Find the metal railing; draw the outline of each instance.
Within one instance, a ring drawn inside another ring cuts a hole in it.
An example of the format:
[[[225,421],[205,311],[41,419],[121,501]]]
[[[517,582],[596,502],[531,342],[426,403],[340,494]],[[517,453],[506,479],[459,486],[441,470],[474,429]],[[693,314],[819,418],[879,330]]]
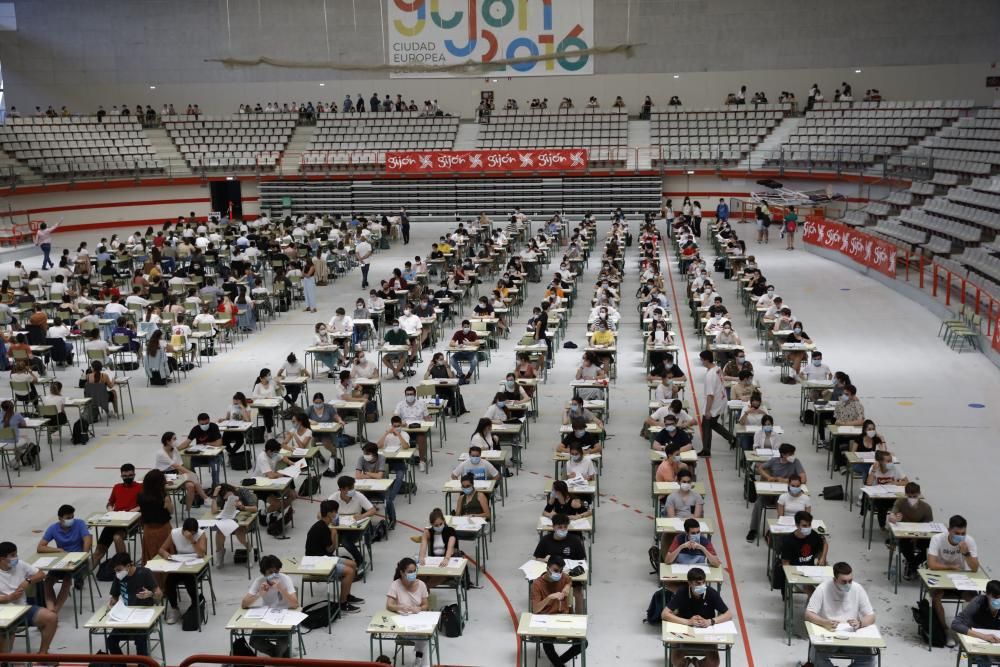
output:
[[[191,667],[195,665],[235,665],[279,667],[384,667],[384,663],[356,660],[335,660],[303,658],[274,658],[266,656],[239,656],[204,654],[193,654],[183,659],[176,667]],[[137,655],[115,655],[107,654],[95,655],[83,653],[77,654],[66,654],[0,653],[0,659],[4,664],[15,663],[33,664],[38,663],[52,663],[54,659],[61,663],[91,665],[95,664],[138,665],[145,667],[166,667],[150,657]]]

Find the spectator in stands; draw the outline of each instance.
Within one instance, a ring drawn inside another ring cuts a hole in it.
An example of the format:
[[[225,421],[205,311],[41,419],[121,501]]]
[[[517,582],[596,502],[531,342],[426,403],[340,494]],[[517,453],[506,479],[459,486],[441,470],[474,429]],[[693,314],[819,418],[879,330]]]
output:
[[[877,102],[881,101],[882,97],[880,91],[877,89],[872,89],[871,94],[870,101]]]
[[[640,115],[640,120],[649,120],[651,115],[651,109],[653,105],[651,98],[648,94],[645,98],[641,108]]]
[[[591,109],[595,109],[599,108],[599,103],[596,96],[591,96],[588,101],[586,108]],[[617,99],[621,99],[620,97]]]
[[[626,106],[621,96],[617,96],[615,101],[613,105],[613,108],[625,108]]]
[[[745,85],[743,85],[738,92],[735,97],[735,105],[746,105],[746,93],[747,89]]]
[[[853,98],[853,90],[850,84],[846,82],[842,82],[841,86],[842,92],[842,100],[844,97]],[[846,101],[852,101],[850,100],[843,100]]]
[[[558,108],[561,110],[569,110],[574,108],[571,98],[565,96],[560,103]]]
[[[354,108],[356,113],[362,113],[366,111],[364,98],[359,93],[355,102]]]
[[[539,104],[539,108],[543,110],[546,110],[548,106],[548,102],[547,98],[543,98]],[[570,101],[571,109],[572,107],[572,102]]]
[[[668,103],[669,106],[682,106],[682,103],[679,97],[679,96],[674,95],[676,96],[671,96],[671,97]]]
[[[369,110],[372,112],[378,112],[380,109],[380,100],[377,93],[373,93],[369,101]]]
[[[724,104],[728,106],[736,104],[736,95],[733,93],[728,93]]]
[[[816,100],[816,96],[820,93],[819,92],[818,84],[814,83],[809,89],[809,93],[807,98],[806,111],[811,110]]]
[[[170,116],[174,116],[178,115],[172,103],[169,106],[169,114]]]

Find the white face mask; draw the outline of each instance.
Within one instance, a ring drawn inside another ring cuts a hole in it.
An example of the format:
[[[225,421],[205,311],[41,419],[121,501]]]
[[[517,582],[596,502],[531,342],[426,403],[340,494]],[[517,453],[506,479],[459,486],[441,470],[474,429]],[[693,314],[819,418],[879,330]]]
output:
[[[407,395],[405,398],[406,404],[410,405],[414,404],[416,399],[415,395]]]
[[[873,429],[871,429],[866,431],[866,435],[870,438],[874,438],[876,435],[876,431]]]
[[[795,455],[791,455],[787,457],[786,460],[789,463],[793,463],[797,460],[796,459]]]

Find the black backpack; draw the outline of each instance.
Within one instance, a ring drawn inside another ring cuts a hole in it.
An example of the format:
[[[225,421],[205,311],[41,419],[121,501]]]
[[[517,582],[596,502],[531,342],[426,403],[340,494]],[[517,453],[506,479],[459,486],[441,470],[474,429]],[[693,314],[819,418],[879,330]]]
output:
[[[671,596],[669,592],[663,589],[658,589],[653,595],[647,608],[644,622],[648,624],[660,624],[662,619],[662,611],[666,608]]]
[[[310,630],[314,629],[325,628],[330,624],[330,617],[331,611],[335,603],[328,604],[325,600],[305,606],[301,611],[308,617],[302,621],[302,626]]]
[[[946,646],[946,631],[940,622],[936,613],[933,613],[928,599],[924,598],[919,601],[917,606],[911,608],[914,620],[917,624],[919,637],[925,642],[928,642],[928,628],[931,632],[931,646],[938,648]]]
[[[252,460],[250,451],[245,450],[229,453],[230,465],[231,469],[238,471],[243,471],[250,470],[252,466]]]
[[[648,556],[651,568],[650,574],[654,574],[659,575],[661,559],[660,554],[660,550],[658,545],[653,545],[648,550]]]
[[[388,524],[386,520],[382,519],[373,525],[371,536],[371,542],[379,542],[388,539]]]
[[[87,422],[81,419],[77,419],[73,424],[71,432],[71,443],[74,445],[86,445],[89,441],[89,428]]]
[[[441,609],[438,626],[439,631],[446,636],[450,638],[460,637],[462,634],[461,620],[458,605],[453,603],[445,606]]]
[[[193,603],[183,614],[181,620],[182,630],[190,632],[199,630],[199,610],[200,612],[200,619],[207,619],[206,603],[206,599],[199,594],[197,603]]]
[[[20,462],[23,467],[35,467],[39,458],[40,449],[38,445],[34,443],[31,443],[23,450],[19,457]]]

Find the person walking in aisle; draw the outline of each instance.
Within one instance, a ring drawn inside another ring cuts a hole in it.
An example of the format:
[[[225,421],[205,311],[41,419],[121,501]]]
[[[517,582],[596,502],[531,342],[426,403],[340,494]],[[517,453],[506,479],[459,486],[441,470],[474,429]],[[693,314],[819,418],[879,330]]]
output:
[[[305,257],[303,268],[303,292],[306,303],[305,312],[317,312],[316,293],[316,267],[309,255]]]
[[[35,243],[41,250],[43,254],[43,258],[42,271],[55,266],[50,257],[52,242],[52,233],[59,227],[61,223],[56,223],[53,227],[49,228],[45,222],[41,222],[35,237]]]
[[[368,281],[368,275],[370,267],[370,259],[373,253],[373,248],[371,244],[366,238],[362,237],[355,247],[355,255],[361,267],[362,275],[362,288],[367,288],[369,284]]]
[[[735,446],[735,436],[723,425],[721,420],[724,416],[727,408],[728,402],[721,370],[715,362],[713,352],[709,350],[703,350],[699,356],[706,370],[706,374],[703,386],[703,396],[705,403],[703,409],[701,428],[702,446],[699,456],[704,457],[711,457],[712,432],[716,431],[728,441],[731,446]]]

